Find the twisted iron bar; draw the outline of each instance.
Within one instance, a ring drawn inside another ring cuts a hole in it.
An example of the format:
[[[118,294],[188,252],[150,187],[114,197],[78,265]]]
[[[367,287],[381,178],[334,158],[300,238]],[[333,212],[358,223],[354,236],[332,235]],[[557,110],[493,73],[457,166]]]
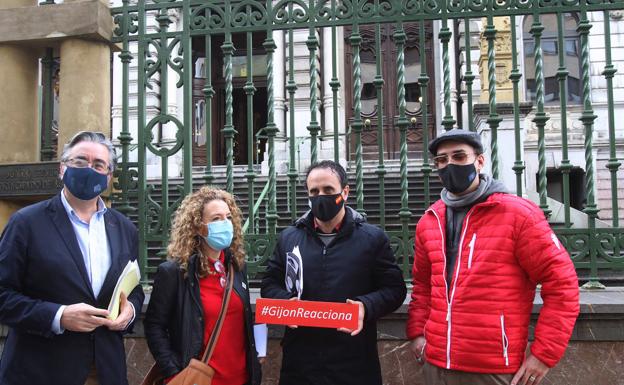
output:
[[[232,67],[232,56],[234,51],[234,47],[232,41],[231,33],[226,33],[225,42],[221,47],[225,58],[225,91],[226,97],[225,101],[226,113],[225,115],[226,119],[224,127],[222,131],[224,135],[226,143],[226,190],[231,193],[233,193],[233,167],[234,163],[233,154],[233,137],[235,133],[233,125],[233,87],[232,82],[233,78]]]
[[[439,32],[439,38],[442,42],[443,62],[444,92],[444,103],[445,115],[442,121],[442,125],[447,131],[452,129],[455,122],[453,118],[451,110],[450,71],[449,42],[452,34],[448,26],[448,21],[445,17],[442,21],[442,27]]]
[[[263,45],[267,53],[267,106],[268,110],[267,123],[265,130],[267,136],[269,156],[268,162],[269,168],[269,200],[267,217],[267,221],[270,235],[274,236],[276,233],[277,220],[278,218],[276,204],[276,184],[275,153],[275,136],[278,130],[274,122],[274,89],[273,54],[276,48],[276,45],[272,37],[272,32],[268,31],[266,40]]]
[[[362,88],[361,69],[360,46],[362,39],[359,30],[359,25],[355,23],[350,38],[353,54],[353,75],[354,87],[353,91],[354,103],[354,120],[352,125],[356,138],[356,198],[358,211],[365,215],[364,210],[363,179],[362,144],[362,128],[361,105],[361,94]]]
[[[538,131],[538,191],[540,199],[540,207],[547,217],[552,211],[548,208],[547,199],[547,189],[545,151],[545,138],[544,127],[549,118],[544,111],[544,86],[543,63],[543,55],[541,43],[542,32],[544,28],[541,22],[539,14],[535,14],[530,31],[534,38],[535,44],[534,60],[535,64],[536,97],[537,111],[533,120],[537,127]]]
[[[496,74],[495,51],[495,41],[497,32],[493,23],[493,17],[489,15],[487,25],[484,32],[488,43],[488,87],[489,109],[489,115],[487,122],[491,130],[491,139],[490,143],[491,149],[492,175],[495,179],[499,177],[498,144],[497,135],[498,126],[501,120],[496,111]]]

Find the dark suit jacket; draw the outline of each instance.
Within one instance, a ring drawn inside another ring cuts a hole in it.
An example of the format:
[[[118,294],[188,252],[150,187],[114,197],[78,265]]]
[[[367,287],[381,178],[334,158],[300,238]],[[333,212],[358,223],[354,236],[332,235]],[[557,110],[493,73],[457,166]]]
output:
[[[111,264],[98,298],[94,296],[74,230],[61,201],[60,194],[50,199],[21,209],[11,217],[0,238],[0,322],[10,327],[0,362],[0,385],[83,385],[94,362],[102,385],[127,385],[127,375],[122,332],[111,331],[103,326],[88,334],[68,331],[56,336],[51,330],[52,321],[60,305],[84,303],[103,309],[107,308],[118,277],[128,261],[137,259],[137,229],[129,220],[115,210],[108,209],[104,215],[106,231],[111,252]],[[137,286],[129,297],[139,317],[144,298],[141,287]]]

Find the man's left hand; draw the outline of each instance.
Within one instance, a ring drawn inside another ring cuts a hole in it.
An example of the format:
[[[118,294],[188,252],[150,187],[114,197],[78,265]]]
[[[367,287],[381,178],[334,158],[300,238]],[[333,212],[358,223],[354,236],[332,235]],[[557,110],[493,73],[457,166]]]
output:
[[[547,366],[534,356],[530,352],[525,359],[523,363],[511,381],[511,385],[538,385],[543,379],[549,370]]]
[[[359,308],[358,315],[358,328],[354,330],[346,328],[338,328],[337,330],[345,333],[349,333],[352,337],[360,333],[363,327],[363,322],[364,318],[365,310],[364,304],[360,301],[354,301],[350,299],[347,299],[347,303],[353,304],[357,304]]]
[[[117,331],[122,331],[126,329],[129,323],[132,319],[134,315],[134,311],[132,306],[127,299],[126,295],[122,291],[120,298],[120,311],[118,317],[107,325],[110,330]]]

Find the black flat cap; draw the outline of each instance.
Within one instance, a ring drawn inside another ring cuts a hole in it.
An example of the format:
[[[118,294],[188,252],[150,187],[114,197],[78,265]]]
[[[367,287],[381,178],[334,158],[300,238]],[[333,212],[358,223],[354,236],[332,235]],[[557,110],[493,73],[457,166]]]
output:
[[[441,143],[448,141],[452,141],[466,143],[470,145],[479,153],[483,153],[483,147],[480,136],[477,132],[470,131],[456,128],[445,132],[430,142],[428,148],[430,152],[434,155],[437,153],[437,149]]]

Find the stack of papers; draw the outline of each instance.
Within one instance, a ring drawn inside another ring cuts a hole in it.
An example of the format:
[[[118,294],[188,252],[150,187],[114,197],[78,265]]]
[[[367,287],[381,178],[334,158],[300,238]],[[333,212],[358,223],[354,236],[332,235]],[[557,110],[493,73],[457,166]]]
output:
[[[108,318],[114,321],[119,315],[121,295],[122,291],[127,297],[139,283],[140,279],[140,270],[137,261],[135,260],[127,263],[119,277],[113,292],[108,308],[109,314]]]

